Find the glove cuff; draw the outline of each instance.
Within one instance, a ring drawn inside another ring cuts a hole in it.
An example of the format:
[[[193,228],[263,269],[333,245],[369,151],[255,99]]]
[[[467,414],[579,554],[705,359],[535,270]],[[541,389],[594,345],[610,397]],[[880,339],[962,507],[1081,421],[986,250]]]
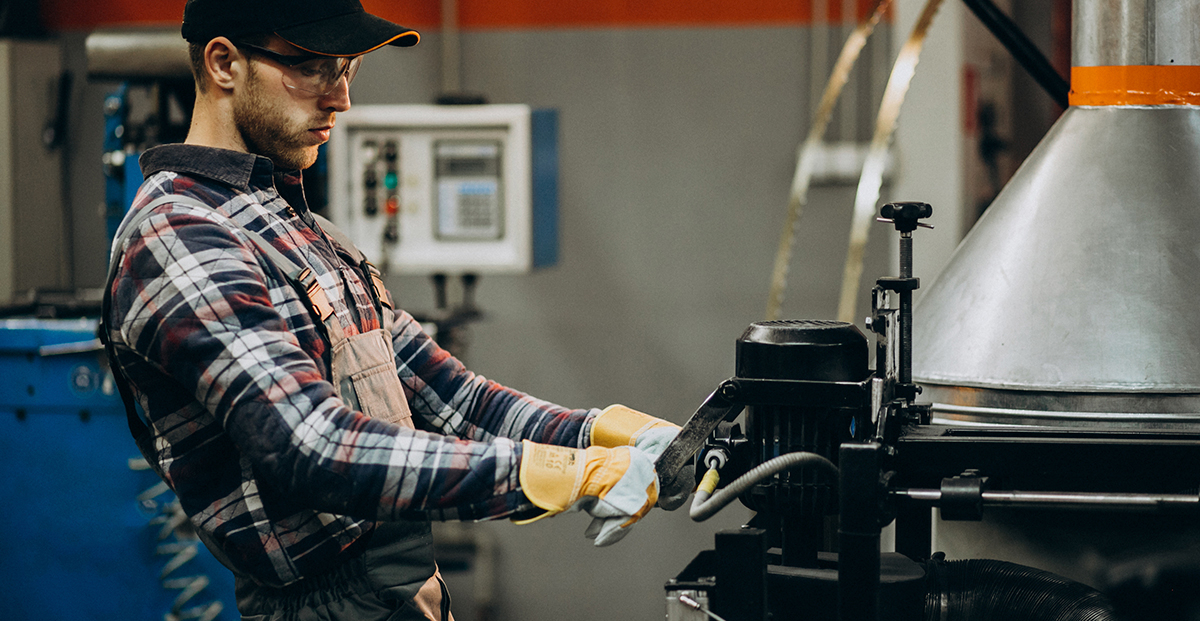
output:
[[[657,500],[657,482],[651,461],[643,455],[636,463],[632,454],[634,448],[612,449],[598,446],[585,449],[575,449],[523,440],[519,479],[522,491],[532,504],[554,515],[570,509],[582,497],[593,497],[599,500],[621,504],[618,499],[627,497],[648,498],[650,502],[639,501],[638,506],[622,507],[636,518],[641,517]],[[629,488],[631,480],[651,481],[646,490]],[[641,475],[627,480],[626,474],[636,467]]]
[[[522,440],[522,455],[519,471],[519,480],[523,493],[534,505],[551,513],[559,513],[569,508],[577,496],[581,482],[583,470],[580,463],[586,459],[581,450]]]
[[[665,427],[679,428],[677,425],[616,403],[606,408],[593,420],[590,437],[590,444],[594,446],[611,447],[635,445],[637,438],[650,429]]]

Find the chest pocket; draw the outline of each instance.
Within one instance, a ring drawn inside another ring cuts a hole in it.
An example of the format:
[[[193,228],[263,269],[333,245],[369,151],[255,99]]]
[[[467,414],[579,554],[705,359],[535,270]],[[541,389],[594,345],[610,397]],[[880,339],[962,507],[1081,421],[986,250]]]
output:
[[[349,337],[342,336],[340,330],[330,330],[331,334],[337,333],[340,338],[332,338],[331,370],[336,391],[348,406],[369,416],[410,428],[414,427],[408,405],[396,369],[389,330],[377,329]]]

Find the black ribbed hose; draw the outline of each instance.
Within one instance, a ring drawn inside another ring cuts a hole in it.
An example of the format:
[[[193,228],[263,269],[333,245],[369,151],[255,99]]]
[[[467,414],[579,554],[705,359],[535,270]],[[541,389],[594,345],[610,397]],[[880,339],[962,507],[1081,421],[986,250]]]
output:
[[[1093,588],[1046,571],[1002,561],[973,559],[946,562],[940,553],[925,564],[927,585],[925,621],[1119,621],[1112,605],[1103,594]]]

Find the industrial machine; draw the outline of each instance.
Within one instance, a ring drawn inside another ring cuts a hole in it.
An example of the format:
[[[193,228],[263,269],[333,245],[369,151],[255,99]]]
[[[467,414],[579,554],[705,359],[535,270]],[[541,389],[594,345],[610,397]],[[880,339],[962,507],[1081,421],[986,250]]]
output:
[[[786,620],[1052,619],[1060,621],[1190,617],[1143,617],[1153,580],[1140,584],[1145,591],[1117,593],[1130,608],[1120,609],[1099,590],[1042,570],[997,560],[948,560],[931,552],[931,508],[939,508],[942,520],[978,520],[987,508],[1143,512],[1192,518],[1200,514],[1199,475],[1193,468],[1163,469],[1161,464],[1200,464],[1200,433],[1193,431],[1139,431],[1097,428],[1085,430],[933,424],[930,405],[916,401],[922,390],[912,377],[912,293],[921,283],[912,275],[912,233],[933,210],[922,202],[885,204],[880,215],[900,232],[900,277],[878,279],[867,327],[876,337],[874,370],[868,366],[870,349],[866,336],[853,324],[829,321],[778,321],[753,324],[737,342],[736,376],[722,383],[705,401],[656,463],[666,488],[684,485],[675,477],[693,459],[705,474],[691,508],[691,518],[702,521],[737,498],[757,515],[742,529],[717,533],[715,549],[703,552],[666,586],[669,620],[779,621]],[[881,553],[881,530],[895,521],[896,553]],[[1155,605],[1179,608],[1194,605],[1176,594],[1157,597]],[[745,410],[744,424],[732,424]]]
[[[984,214],[945,270],[913,308],[911,236],[929,210],[923,204],[887,204],[882,213],[901,233],[900,277],[879,279],[866,329],[877,338],[873,370],[866,336],[850,323],[800,321],[753,324],[737,342],[737,372],[706,400],[657,464],[668,482],[691,458],[704,475],[691,517],[701,520],[736,498],[757,513],[744,528],[716,534],[715,549],[703,552],[666,585],[669,620],[924,619],[1185,620],[1199,618],[1200,553],[1196,549],[1200,452],[1200,350],[1189,327],[1195,320],[1200,140],[1200,49],[1195,32],[1200,3],[1189,0],[1125,0],[1075,3],[1070,106]],[[938,554],[944,533],[972,523],[965,549],[1013,552],[1023,563]],[[1071,567],[1070,551],[1090,539],[1102,542],[1089,548],[1090,567]],[[881,528],[894,524],[895,553],[881,553]]]
[[[6,619],[30,618],[224,621],[235,618],[232,575],[200,543],[169,488],[151,471],[131,440],[123,406],[96,335],[96,317],[46,319],[30,317],[0,319],[0,446],[6,471],[0,490],[12,508],[5,520],[9,533],[0,543],[0,598]]]

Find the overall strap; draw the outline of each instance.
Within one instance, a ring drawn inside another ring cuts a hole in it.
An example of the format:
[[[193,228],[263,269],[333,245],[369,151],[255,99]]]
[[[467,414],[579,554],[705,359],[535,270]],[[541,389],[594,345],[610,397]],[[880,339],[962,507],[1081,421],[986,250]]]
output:
[[[315,275],[310,267],[300,267],[280,252],[256,232],[248,230],[235,222],[234,223],[268,259],[272,263],[282,270],[290,281],[296,286],[310,302],[310,309],[322,324],[335,312],[324,291],[320,286]]]
[[[381,273],[365,256],[353,242],[348,235],[327,218],[316,213],[312,213],[322,230],[339,245],[352,255],[355,260],[362,269],[367,280],[373,290],[378,304],[392,308],[387,296]]]

